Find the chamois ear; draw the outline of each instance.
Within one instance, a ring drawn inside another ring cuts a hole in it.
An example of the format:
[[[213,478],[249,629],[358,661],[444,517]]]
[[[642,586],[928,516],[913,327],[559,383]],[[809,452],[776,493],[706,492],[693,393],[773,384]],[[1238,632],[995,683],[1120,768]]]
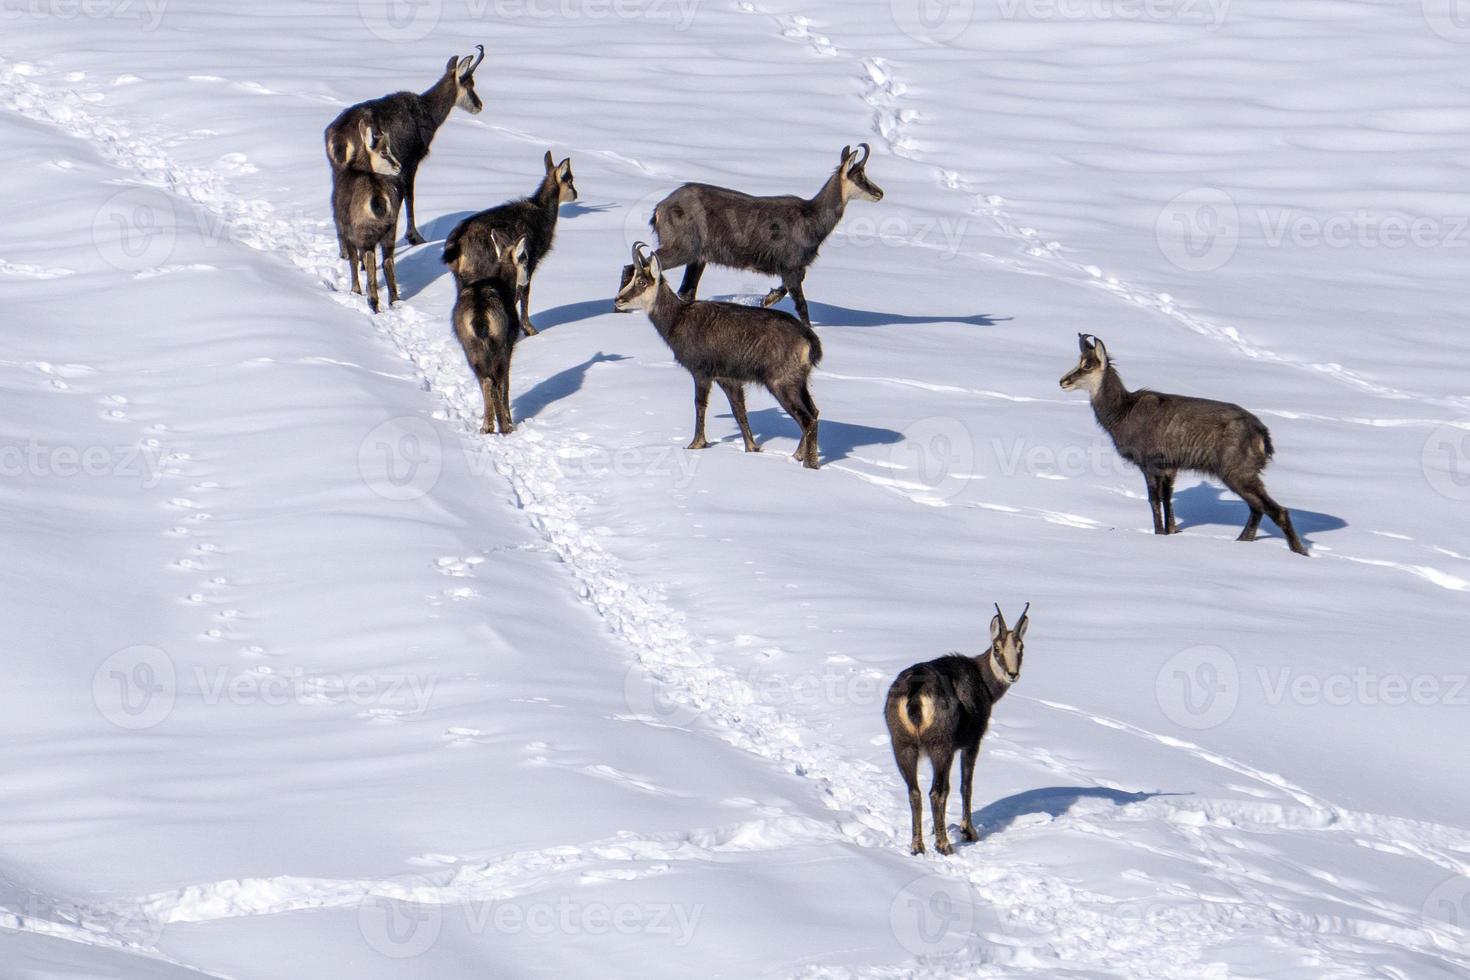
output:
[[[505,243],[497,230],[491,228],[490,235],[490,239],[493,250],[498,258],[504,253]]]
[[[1029,601],[1023,610],[1023,613],[1015,626],[1014,631],[1017,641],[1022,640],[1029,624]]]
[[[557,176],[563,176],[570,171],[571,162],[569,157],[562,160],[556,167]]]
[[[1088,335],[1080,332],[1078,334],[1079,348],[1082,354],[1086,354],[1090,352],[1091,346]]]
[[[656,255],[650,255],[647,265],[649,273],[655,284],[659,282],[661,278],[661,268],[660,263]]]
[[[1094,342],[1093,349],[1103,367],[1107,367],[1109,363],[1109,357],[1103,342],[1099,339],[1094,338]]]
[[[556,167],[550,150],[547,150],[544,157],[544,167],[547,174],[551,174],[555,171]]]
[[[528,252],[526,236],[522,235],[514,244],[512,254],[514,262],[519,266],[523,266],[527,264],[528,260]]]
[[[998,611],[992,619],[990,626],[990,636],[992,646],[997,643],[1005,631],[1005,625],[1002,614]]]
[[[451,56],[446,64],[445,70],[445,74],[458,73],[460,63],[461,59],[457,56]]]
[[[844,170],[848,167],[855,154],[850,145],[846,145],[841,152],[840,165]]]

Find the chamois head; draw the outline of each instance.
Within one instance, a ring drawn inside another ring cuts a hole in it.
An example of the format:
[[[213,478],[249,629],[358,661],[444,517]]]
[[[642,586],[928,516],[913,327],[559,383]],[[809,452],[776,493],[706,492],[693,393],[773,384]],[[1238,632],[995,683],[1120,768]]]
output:
[[[529,283],[529,256],[526,236],[522,235],[514,241],[492,229],[490,236],[492,246],[495,252],[500,274],[505,281],[514,283],[517,289],[524,289]]]
[[[1011,684],[1019,679],[1024,653],[1023,638],[1029,623],[1029,601],[1014,628],[1008,630],[1002,613],[998,605],[990,626],[991,646],[988,653],[997,674]]]
[[[372,172],[388,176],[397,176],[401,170],[401,165],[393,151],[390,138],[387,132],[376,130],[364,121],[359,128],[359,139],[365,153]]]
[[[554,162],[552,153],[548,150],[544,156],[545,180],[553,183],[557,190],[557,204],[569,203],[577,200],[578,196],[571,167],[570,157],[563,159],[559,164]]]
[[[1102,341],[1089,335],[1078,333],[1081,355],[1077,367],[1060,379],[1060,387],[1065,390],[1084,389],[1091,394],[1096,392],[1101,385],[1105,373],[1110,363],[1108,355]]]
[[[884,195],[883,190],[866,177],[865,168],[871,150],[867,143],[863,143],[854,151],[849,145],[843,148],[838,170],[841,176],[841,185],[842,199],[846,201],[855,196],[863,200],[874,202],[880,201]]]
[[[659,261],[644,242],[636,242],[632,249],[633,263],[624,269],[622,285],[615,299],[615,309],[620,312],[628,312],[634,309],[650,310],[656,300],[662,279]]]
[[[478,54],[461,57],[451,57],[446,65],[445,74],[453,77],[456,94],[455,105],[471,114],[477,114],[483,109],[483,103],[476,93],[473,74],[485,57],[483,45],[476,44]]]

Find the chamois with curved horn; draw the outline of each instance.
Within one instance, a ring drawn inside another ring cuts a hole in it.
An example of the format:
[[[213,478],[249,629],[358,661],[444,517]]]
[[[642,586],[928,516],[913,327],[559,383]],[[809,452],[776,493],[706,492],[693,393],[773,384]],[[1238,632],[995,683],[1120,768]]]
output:
[[[1109,433],[1119,454],[1144,472],[1156,535],[1177,533],[1173,507],[1173,487],[1178,470],[1191,470],[1216,477],[1245,501],[1251,512],[1238,540],[1254,541],[1263,515],[1269,515],[1283,532],[1293,553],[1309,554],[1292,525],[1288,511],[1269,496],[1260,475],[1275,453],[1269,431],[1257,416],[1232,403],[1142,389],[1132,392],[1125,387],[1101,340],[1079,332],[1079,365],[1059,380],[1063,390],[1087,390],[1098,424]]]
[[[778,276],[782,283],[767,294],[762,305],[770,307],[789,294],[803,323],[811,323],[803,287],[804,277],[822,245],[839,223],[850,198],[879,202],[885,193],[865,175],[871,147],[864,142],[856,150],[844,146],[837,168],[816,195],[809,199],[793,195],[759,197],[705,183],[685,183],[656,205],[650,223],[659,241],[656,256],[665,268],[686,266],[679,294],[685,301],[694,301],[699,281],[707,263]]]
[[[417,170],[428,154],[434,136],[455,107],[476,115],[484,105],[475,90],[474,73],[485,57],[483,45],[476,45],[477,54],[450,58],[441,77],[433,86],[421,93],[402,91],[358,104],[345,109],[326,129],[324,135],[327,155],[334,171],[362,165],[363,146],[358,135],[364,125],[388,135],[402,164],[399,176],[400,192],[407,209],[407,241],[411,246],[425,242],[415,224],[414,193]]]
[[[942,854],[953,854],[946,818],[951,768],[956,750],[961,754],[962,835],[967,842],[979,839],[972,821],[972,781],[981,741],[986,732],[994,706],[1020,676],[1024,652],[1023,639],[1029,623],[1029,602],[1013,629],[1008,629],[998,603],[990,627],[990,648],[977,658],[953,654],[907,668],[898,675],[887,695],[884,712],[895,759],[908,791],[912,823],[911,854],[923,853],[922,798],[917,771],[921,756],[930,759],[934,775],[929,794],[936,848]]]
[[[625,312],[636,308],[643,309],[678,361],[695,380],[696,429],[689,450],[706,448],[705,418],[711,383],[718,383],[728,398],[748,452],[759,452],[747,419],[743,388],[750,382],[764,385],[799,426],[802,434],[794,456],[809,468],[818,468],[818,410],[807,387],[810,374],[822,357],[821,343],[812,328],[786,312],[725,302],[704,301],[686,302],[663,279],[658,258],[641,241],[632,247],[633,264],[624,270],[623,283],[615,299],[615,308]]]

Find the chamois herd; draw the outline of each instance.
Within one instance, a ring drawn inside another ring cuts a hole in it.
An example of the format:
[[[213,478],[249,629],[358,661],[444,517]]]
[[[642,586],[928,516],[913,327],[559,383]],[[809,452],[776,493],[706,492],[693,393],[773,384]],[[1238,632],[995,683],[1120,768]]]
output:
[[[685,183],[656,205],[649,220],[657,246],[635,243],[614,300],[616,311],[642,310],[695,384],[695,431],[688,450],[706,449],[705,418],[711,384],[718,384],[728,400],[748,452],[760,452],[746,417],[745,385],[764,386],[801,429],[794,457],[809,469],[819,467],[818,412],[807,382],[823,355],[803,290],[805,274],[852,199],[879,202],[885,194],[866,174],[870,147],[843,147],[835,171],[814,196],[755,196],[709,184]],[[1059,382],[1064,390],[1086,390],[1099,425],[1109,433],[1119,454],[1144,472],[1155,534],[1174,534],[1173,487],[1179,469],[1216,476],[1247,503],[1251,512],[1238,540],[1253,541],[1263,515],[1278,525],[1294,553],[1307,554],[1286,510],[1268,495],[1260,475],[1274,453],[1269,431],[1259,418],[1236,404],[1125,387],[1101,340],[1079,333],[1080,360]],[[332,206],[342,258],[349,264],[353,293],[365,290],[372,311],[380,310],[375,254],[380,256],[390,304],[399,300],[393,257],[400,209],[406,207],[408,244],[424,244],[415,221],[414,186],[435,134],[456,107],[475,115],[484,107],[473,82],[485,48],[474,55],[450,58],[441,77],[423,93],[400,92],[348,107],[323,134],[332,174]],[[570,160],[545,153],[543,175],[532,194],[479,212],[452,229],[441,254],[457,285],[451,324],[484,395],[483,433],[513,431],[509,383],[512,352],[521,335],[535,336],[528,306],[534,272],[552,248],[560,205],[578,198]],[[924,851],[918,762],[927,756],[935,773],[929,794],[937,850],[952,854],[945,818],[953,756],[961,753],[962,835],[977,839],[970,815],[973,770],[994,704],[1019,677],[1030,604],[1011,628],[998,606],[990,627],[991,645],[979,658],[952,655],[910,667],[898,675],[885,700],[885,720],[911,805],[913,853]],[[709,263],[779,278],[759,307],[695,299],[700,277]],[[677,292],[664,279],[664,270],[684,266]],[[797,316],[771,308],[789,295]]]

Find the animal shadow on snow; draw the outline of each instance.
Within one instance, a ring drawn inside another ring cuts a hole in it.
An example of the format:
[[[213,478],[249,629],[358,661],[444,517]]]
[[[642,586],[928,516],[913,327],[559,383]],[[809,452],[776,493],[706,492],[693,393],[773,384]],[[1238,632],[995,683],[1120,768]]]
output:
[[[894,444],[903,440],[903,433],[890,429],[836,421],[822,416],[819,420],[819,448],[822,462],[826,463],[846,459],[852,451],[861,446]],[[773,436],[786,437],[795,441],[801,438],[801,430],[781,408],[772,407],[747,412],[752,431],[759,443]],[[729,420],[733,435],[722,434],[719,441],[740,441],[733,416],[728,409],[717,417]],[[711,399],[723,396],[716,388]],[[753,395],[757,389],[753,385],[750,390]]]
[[[1218,525],[1243,527],[1249,514],[1249,508],[1244,502],[1227,489],[1203,482],[1192,487],[1176,492],[1174,497],[1176,517],[1182,530],[1201,525]],[[1295,529],[1305,542],[1310,533],[1336,530],[1346,527],[1347,521],[1332,515],[1293,507],[1289,502],[1282,502],[1289,512]],[[1268,517],[1261,522],[1260,537],[1282,538],[1280,531]]]
[[[861,310],[826,303],[808,298],[808,306],[814,325],[836,327],[875,327],[882,326],[956,323],[977,326],[989,326],[1012,320],[1012,317],[998,317],[980,313],[948,315],[917,315]],[[777,304],[777,308],[794,313],[794,306],[788,297]]]
[[[548,406],[579,391],[584,383],[586,375],[592,366],[599,363],[614,362],[629,359],[624,355],[599,352],[587,360],[548,377],[513,399],[514,416],[518,420],[534,417]]]
[[[1020,818],[1034,814],[1045,814],[1053,818],[1063,816],[1084,799],[1098,799],[1122,806],[1161,796],[1176,796],[1187,795],[1178,793],[1144,792],[1131,793],[1103,787],[1050,787],[1025,791],[990,803],[974,813],[972,819],[982,839],[1003,832]]]

